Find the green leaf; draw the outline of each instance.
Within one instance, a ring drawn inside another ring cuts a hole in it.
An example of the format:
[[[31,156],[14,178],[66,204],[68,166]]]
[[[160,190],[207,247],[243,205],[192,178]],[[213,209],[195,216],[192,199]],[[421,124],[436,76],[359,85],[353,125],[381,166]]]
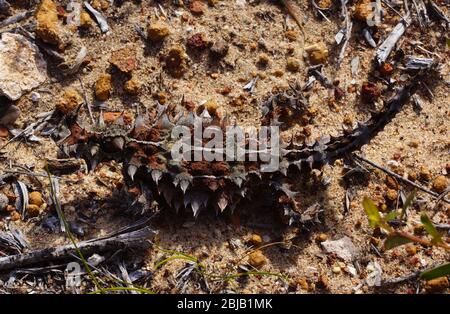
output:
[[[406,210],[410,207],[416,195],[417,190],[413,190],[407,197],[404,204],[403,203],[401,214],[401,218],[404,218],[406,214]]]
[[[162,266],[171,261],[176,260],[184,260],[198,264],[198,260],[194,257],[192,257],[184,255],[173,255],[157,263],[154,267],[157,269]]]
[[[399,246],[412,242],[412,240],[408,238],[398,235],[391,235],[387,237],[384,243],[384,246],[386,250],[389,250],[398,246]]]
[[[398,217],[399,213],[400,212],[394,211],[392,211],[390,212],[384,216],[384,218],[386,221],[390,221],[396,219]]]
[[[370,226],[373,228],[382,225],[383,221],[379,211],[378,209],[371,199],[365,197],[362,204],[365,211],[368,217]]]
[[[425,271],[420,274],[420,277],[426,280],[429,280],[441,277],[450,275],[450,263],[447,263]]]
[[[424,213],[422,213],[421,217],[421,221],[424,226],[424,227],[427,232],[433,239],[432,238],[432,243],[442,243],[442,239],[440,234],[433,225],[429,217]]]

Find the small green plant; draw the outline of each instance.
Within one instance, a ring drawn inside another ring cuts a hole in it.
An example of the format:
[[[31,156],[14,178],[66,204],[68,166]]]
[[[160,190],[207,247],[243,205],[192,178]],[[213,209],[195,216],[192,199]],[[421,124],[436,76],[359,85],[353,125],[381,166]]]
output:
[[[207,267],[199,261],[197,257],[179,251],[167,250],[160,248],[159,249],[164,252],[172,255],[155,264],[155,269],[161,268],[161,267],[170,262],[176,260],[184,260],[195,264],[194,268],[199,274],[212,281],[221,281],[225,282],[242,277],[249,276],[273,276],[281,279],[285,281],[289,280],[284,276],[278,273],[267,272],[263,271],[255,271],[239,272],[232,274],[219,275],[213,273],[207,272]],[[245,258],[248,254],[243,257]]]
[[[425,230],[429,236],[428,238],[418,237],[412,234],[402,231],[397,230],[388,223],[397,218],[404,219],[406,216],[406,211],[412,203],[415,196],[415,192],[412,192],[407,198],[402,208],[401,212],[393,211],[383,215],[379,210],[372,200],[368,198],[364,198],[362,205],[369,220],[369,223],[372,228],[377,228],[377,227],[386,231],[388,235],[384,242],[384,248],[387,250],[409,243],[415,243],[429,247],[440,247],[450,252],[450,246],[440,233],[437,231],[429,217],[424,213],[421,214],[421,222]],[[450,275],[450,263],[446,263],[439,266],[425,271],[421,273],[420,277],[424,279],[428,280],[444,276]]]

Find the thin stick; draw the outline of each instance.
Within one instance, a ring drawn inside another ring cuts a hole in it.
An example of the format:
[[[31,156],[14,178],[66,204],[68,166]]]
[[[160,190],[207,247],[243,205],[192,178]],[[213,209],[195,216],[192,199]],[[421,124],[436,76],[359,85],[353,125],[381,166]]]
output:
[[[7,26],[21,21],[33,15],[34,11],[26,11],[17,14],[4,20],[5,21],[0,22],[0,28],[2,28]]]
[[[436,246],[444,249],[448,251],[450,251],[450,246],[444,242],[432,243],[431,241],[421,238],[417,237],[406,232],[399,231],[395,231],[391,233],[390,232],[389,236],[397,236],[408,239],[413,242],[420,244],[427,247]]]
[[[415,279],[421,274],[421,271],[416,271],[412,273],[407,275],[394,278],[386,280],[383,283],[382,281],[382,285],[389,285],[398,284]]]
[[[88,112],[91,120],[94,125],[95,123],[95,121],[93,116],[91,107],[89,102],[87,96],[86,90],[82,81],[81,78],[78,78],[79,81],[82,89],[83,91],[83,95],[84,101],[88,109]]]
[[[303,51],[306,39],[306,37],[304,29],[298,16],[296,12],[296,9],[294,5],[291,0],[280,0],[281,4],[285,7],[286,10],[289,14],[295,21],[299,28],[302,34],[302,42],[301,51]]]
[[[79,251],[86,255],[119,249],[120,248],[141,247],[145,241],[153,239],[156,233],[148,227],[145,228],[105,239],[94,239],[89,241],[85,241],[77,243],[76,247],[72,244],[56,247],[37,250],[27,253],[8,256],[0,258],[0,272],[9,269],[22,268],[26,266],[43,263],[48,263],[59,260],[70,259]]]
[[[440,197],[440,195],[422,186],[403,177],[394,172],[375,163],[367,159],[356,154],[354,154],[355,157],[361,161],[362,161],[392,176],[401,181],[417,188],[426,193],[438,198]],[[447,203],[450,204],[450,201],[445,198],[442,198],[442,202],[443,201]]]

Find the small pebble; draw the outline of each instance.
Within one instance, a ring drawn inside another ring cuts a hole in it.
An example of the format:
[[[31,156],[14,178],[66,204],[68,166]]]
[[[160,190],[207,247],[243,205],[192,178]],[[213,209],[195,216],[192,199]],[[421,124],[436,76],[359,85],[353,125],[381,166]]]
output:
[[[289,30],[284,33],[284,34],[286,38],[290,41],[294,41],[297,40],[298,37],[298,33],[294,30]]]
[[[391,201],[393,201],[397,200],[397,198],[398,194],[396,190],[392,189],[388,189],[386,193],[386,198]]]
[[[29,204],[26,208],[27,216],[31,218],[39,216],[40,210],[39,206],[31,204]]]
[[[324,274],[320,275],[317,281],[316,286],[320,289],[327,289],[329,286],[329,281],[328,277]]]
[[[297,72],[300,68],[300,62],[296,59],[292,57],[290,57],[287,59],[287,63],[286,66],[287,70],[293,72]]]
[[[419,140],[415,139],[413,140],[411,140],[408,145],[413,148],[418,148],[420,143]]]
[[[428,280],[425,285],[425,289],[429,292],[436,292],[441,291],[449,287],[449,281],[447,277],[441,277],[430,280]]]
[[[391,176],[387,176],[386,179],[386,184],[389,188],[397,190],[398,188],[398,184],[396,180],[392,177]]]
[[[14,212],[13,210],[10,214],[10,217],[12,221],[16,221],[20,219],[21,217],[21,216],[18,212],[14,210]]]
[[[124,87],[124,91],[129,94],[132,95],[136,95],[138,94],[140,89],[140,85],[139,81],[135,78],[131,78],[131,79],[125,82]]]
[[[206,8],[204,3],[201,1],[196,1],[198,0],[191,2],[189,8],[192,14],[197,15],[203,15]]]
[[[436,192],[441,193],[442,193],[446,190],[448,185],[448,181],[446,177],[442,175],[435,178],[433,184],[433,188]]]
[[[338,274],[341,273],[341,268],[338,266],[334,266],[332,269],[332,271],[334,274]]]
[[[110,64],[114,66],[122,72],[127,73],[129,73],[137,68],[136,50],[134,48],[130,47],[126,47],[121,49],[120,49],[113,52],[109,60]]]
[[[258,61],[256,62],[260,65],[264,66],[268,65],[268,64],[270,60],[269,56],[267,54],[263,53],[258,56]]]
[[[100,78],[96,81],[95,86],[95,95],[98,100],[102,101],[106,101],[110,96],[112,88],[112,78],[110,74],[104,74],[100,76]]]
[[[260,246],[263,242],[263,241],[260,235],[256,234],[253,234],[251,237],[250,241],[253,245],[258,246]]]
[[[283,76],[285,72],[283,70],[279,69],[278,69],[274,71],[273,72],[272,74],[276,77],[281,77]]]
[[[80,15],[80,28],[85,29],[87,29],[93,26],[94,24],[94,22],[88,13],[84,11],[82,11]]]
[[[416,255],[417,251],[417,247],[414,245],[409,245],[405,247],[405,249],[406,253],[410,256],[412,256]]]
[[[77,108],[82,102],[83,104],[83,99],[82,97],[76,89],[70,87],[66,89],[65,90],[63,94],[58,101],[55,106],[55,109],[64,114],[67,114],[71,112]]]
[[[70,222],[69,225],[71,231],[76,235],[81,237],[85,235],[85,232],[82,226],[79,224],[75,222]]]
[[[163,40],[168,36],[170,35],[170,32],[168,27],[167,24],[160,22],[156,22],[148,25],[147,32],[147,39],[153,42],[159,42]]]
[[[373,102],[377,100],[380,97],[381,93],[377,85],[371,82],[364,82],[362,86],[361,92],[361,96],[364,101],[367,102]]]
[[[178,78],[182,77],[186,71],[188,67],[187,62],[188,64],[188,57],[184,49],[180,45],[175,45],[169,49],[165,58],[165,68],[173,77]]]
[[[328,239],[328,235],[324,233],[320,233],[316,238],[317,241],[319,242],[323,242],[327,240]]]
[[[201,33],[197,33],[188,38],[187,43],[187,47],[192,48],[190,49],[202,50],[206,49],[209,45],[209,41],[207,39],[205,34]]]
[[[411,171],[409,172],[408,173],[408,178],[409,180],[414,182],[415,181],[417,180],[417,173],[415,171]]]
[[[419,175],[422,180],[429,181],[432,179],[432,175],[429,169],[424,166],[423,166],[420,168]]]
[[[106,0],[93,0],[91,4],[93,8],[94,8],[99,11],[103,11],[108,9],[109,7],[109,2]]]
[[[367,22],[369,18],[373,15],[373,11],[372,2],[369,0],[361,0],[354,6],[353,11],[353,18],[361,22]]]
[[[382,63],[379,69],[380,73],[384,76],[388,76],[392,74],[394,70],[393,66],[389,63]]]
[[[329,52],[325,45],[323,43],[319,43],[306,47],[305,50],[308,53],[310,62],[314,65],[319,64],[325,64],[328,58]]]
[[[221,59],[227,55],[229,48],[229,46],[227,42],[223,40],[219,40],[215,42],[214,42],[210,49],[211,57],[212,57],[217,60],[220,59]]]
[[[40,4],[35,14],[37,23],[35,32],[37,37],[46,43],[55,45],[60,46],[63,44],[62,25],[59,24],[57,6],[55,2],[51,0],[43,0]]]
[[[44,203],[44,199],[43,201],[42,195],[41,193],[37,191],[34,191],[29,194],[29,204],[35,205],[39,207],[43,205]]]
[[[266,258],[260,250],[255,250],[257,251],[253,251],[249,256],[249,264],[253,266],[254,267],[258,268],[266,264],[267,262]]]
[[[298,284],[302,289],[307,291],[309,290],[309,286],[308,282],[305,277],[304,279],[303,277],[298,280]]]

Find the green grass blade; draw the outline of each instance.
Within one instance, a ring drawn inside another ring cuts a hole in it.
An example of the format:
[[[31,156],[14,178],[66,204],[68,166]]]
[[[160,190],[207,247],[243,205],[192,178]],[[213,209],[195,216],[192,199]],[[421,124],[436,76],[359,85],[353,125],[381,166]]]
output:
[[[370,226],[373,228],[380,226],[384,223],[383,222],[382,218],[378,209],[371,199],[365,197],[362,204],[365,211],[368,217]]]
[[[156,294],[152,291],[144,288],[126,287],[123,287],[119,286],[117,287],[104,288],[88,293],[89,294],[101,294],[106,292],[121,291],[134,291],[139,292],[142,294]]]
[[[406,214],[406,210],[410,207],[416,195],[417,190],[413,190],[407,197],[407,200],[406,198],[405,202],[402,207],[401,216],[400,216],[402,219],[405,218]]]
[[[398,235],[391,235],[387,237],[384,243],[384,248],[387,250],[389,250],[396,247],[412,242],[412,240],[408,238]]]
[[[422,213],[421,217],[421,221],[424,226],[424,227],[427,232],[433,239],[432,238],[432,243],[436,244],[437,243],[443,243],[442,238],[440,234],[433,225],[433,224],[428,216],[424,213]]]
[[[441,265],[431,269],[425,271],[420,274],[420,276],[422,279],[429,280],[445,276],[449,276],[450,274],[450,263],[446,263],[446,264]]]

